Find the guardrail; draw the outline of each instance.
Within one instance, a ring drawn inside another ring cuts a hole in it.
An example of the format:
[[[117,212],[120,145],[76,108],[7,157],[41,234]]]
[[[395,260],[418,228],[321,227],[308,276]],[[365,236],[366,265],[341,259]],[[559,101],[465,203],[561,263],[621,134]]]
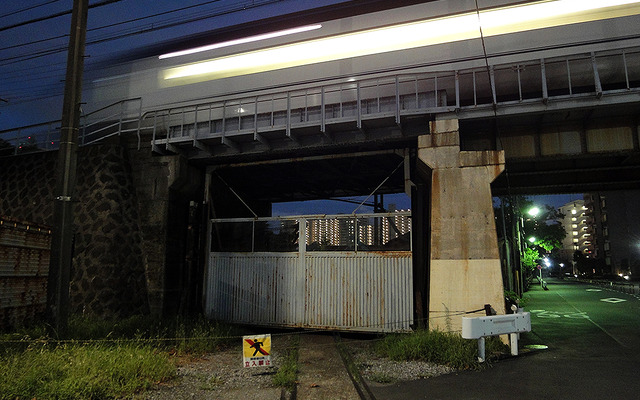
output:
[[[615,282],[607,280],[591,279],[585,279],[577,278],[576,280],[580,282],[594,284],[599,286],[613,289],[620,292],[635,295],[640,295],[640,284],[621,282]]]
[[[119,101],[81,116],[78,140],[80,146],[92,144],[123,133],[135,133],[138,138],[138,149],[140,145],[140,136],[142,116],[142,98],[137,98]],[[7,156],[25,153],[55,150],[59,149],[60,131],[60,121],[57,120],[0,131],[0,156]]]

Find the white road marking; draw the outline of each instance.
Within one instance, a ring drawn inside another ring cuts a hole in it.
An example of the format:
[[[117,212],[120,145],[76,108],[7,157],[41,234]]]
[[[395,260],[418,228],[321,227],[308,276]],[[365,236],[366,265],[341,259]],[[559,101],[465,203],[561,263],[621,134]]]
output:
[[[628,300],[617,298],[607,298],[605,299],[600,299],[600,301],[607,302],[613,304],[614,304],[627,301]]]

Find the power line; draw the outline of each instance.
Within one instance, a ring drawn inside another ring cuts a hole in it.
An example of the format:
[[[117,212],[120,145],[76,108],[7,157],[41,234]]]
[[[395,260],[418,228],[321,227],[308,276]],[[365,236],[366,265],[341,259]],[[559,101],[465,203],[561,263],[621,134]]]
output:
[[[268,4],[278,2],[283,0],[255,0],[215,8],[212,12],[202,13],[193,13],[166,19],[160,23],[151,23],[141,28],[135,27],[105,35],[88,41],[86,45],[93,45],[123,38],[152,32],[177,26],[262,6]],[[8,67],[18,63],[64,52],[67,48],[60,46],[53,48],[45,49],[11,57],[4,57],[0,67]],[[135,18],[130,20],[106,25],[90,29],[95,31],[125,24],[141,21],[145,19],[172,14],[194,8],[217,3],[222,0],[211,0],[203,3],[154,14],[144,17]],[[14,104],[24,101],[58,96],[58,93],[52,94],[50,90],[42,89],[33,90],[33,86],[24,90],[16,89],[12,91],[17,96],[25,92],[27,96],[13,102]],[[65,35],[44,39],[20,45],[9,46],[0,50],[10,49],[67,37],[69,35]],[[46,70],[47,75],[33,80],[42,80],[51,79],[60,75],[51,70]],[[121,0],[106,0],[89,8],[114,3]],[[54,89],[55,84],[36,85],[37,88],[49,88]],[[5,72],[0,80],[5,80],[9,77]]]
[[[221,1],[222,0],[212,0],[206,2],[163,12],[154,14],[148,16],[135,18],[130,20],[113,23],[93,28],[88,29],[88,32],[95,31],[108,28],[144,20],[189,9],[198,7]],[[0,51],[3,50],[21,47],[53,40],[68,37],[68,33],[63,35],[38,40],[0,48]],[[40,18],[36,20],[27,21],[23,23],[25,24],[40,22]],[[55,15],[49,15],[46,19],[55,18]],[[45,4],[60,1],[58,0],[53,0]],[[24,11],[36,7],[34,6],[20,11]],[[18,10],[14,13],[20,12]],[[69,11],[65,11],[67,14]]]
[[[1,48],[0,47],[0,51],[5,50],[7,50],[15,48],[24,47],[29,45],[41,43],[54,40],[63,38],[67,38],[69,35],[67,34],[63,34],[65,35],[61,35],[44,39],[36,40],[29,42],[13,45]]]
[[[17,14],[37,8],[60,1],[61,0],[50,0],[50,1],[27,7],[14,11],[1,15],[0,14],[0,18],[2,18]]]
[[[226,9],[222,8],[206,15],[201,15],[187,19],[178,19],[168,20],[162,25],[154,24],[150,24],[146,27],[140,28],[131,28],[120,34],[116,33],[102,37],[87,41],[86,45],[88,46],[137,35],[149,33],[181,25],[200,21],[211,18],[229,14],[239,11],[259,7],[268,4],[281,1],[283,0],[264,0],[262,1],[252,1],[246,4],[241,4],[230,6]],[[61,46],[56,48],[47,50],[43,50],[6,58],[6,56],[0,66],[10,65],[29,60],[66,51],[66,46]],[[195,6],[191,6],[176,10],[170,12],[182,11],[181,10]],[[221,0],[215,0],[202,4],[209,4]],[[121,1],[119,0],[107,0],[111,2]]]
[[[2,27],[0,27],[0,32],[3,31],[8,30],[38,22],[46,21],[47,20],[57,18],[62,16],[71,14],[72,10],[68,10],[37,18],[25,21]],[[95,4],[89,6],[89,8],[93,8],[102,6],[114,3],[121,1],[122,0],[103,0],[102,2]]]

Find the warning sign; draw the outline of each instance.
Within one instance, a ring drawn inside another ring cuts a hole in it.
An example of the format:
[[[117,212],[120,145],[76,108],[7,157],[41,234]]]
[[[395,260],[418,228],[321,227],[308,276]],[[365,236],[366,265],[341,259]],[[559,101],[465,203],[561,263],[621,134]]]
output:
[[[271,366],[271,334],[265,335],[243,336],[243,363],[245,368],[256,367],[262,367]]]

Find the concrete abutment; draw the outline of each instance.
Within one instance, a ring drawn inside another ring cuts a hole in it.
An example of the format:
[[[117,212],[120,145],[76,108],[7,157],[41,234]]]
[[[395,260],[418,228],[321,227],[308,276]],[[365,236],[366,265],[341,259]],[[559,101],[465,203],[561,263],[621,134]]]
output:
[[[462,328],[460,313],[480,309],[486,304],[491,304],[500,314],[504,313],[503,284],[492,203],[491,183],[505,168],[504,152],[500,151],[460,151],[458,120],[438,120],[431,122],[429,135],[420,136],[418,140],[418,159],[431,169],[431,214],[429,275],[429,328],[447,331],[458,331]]]

